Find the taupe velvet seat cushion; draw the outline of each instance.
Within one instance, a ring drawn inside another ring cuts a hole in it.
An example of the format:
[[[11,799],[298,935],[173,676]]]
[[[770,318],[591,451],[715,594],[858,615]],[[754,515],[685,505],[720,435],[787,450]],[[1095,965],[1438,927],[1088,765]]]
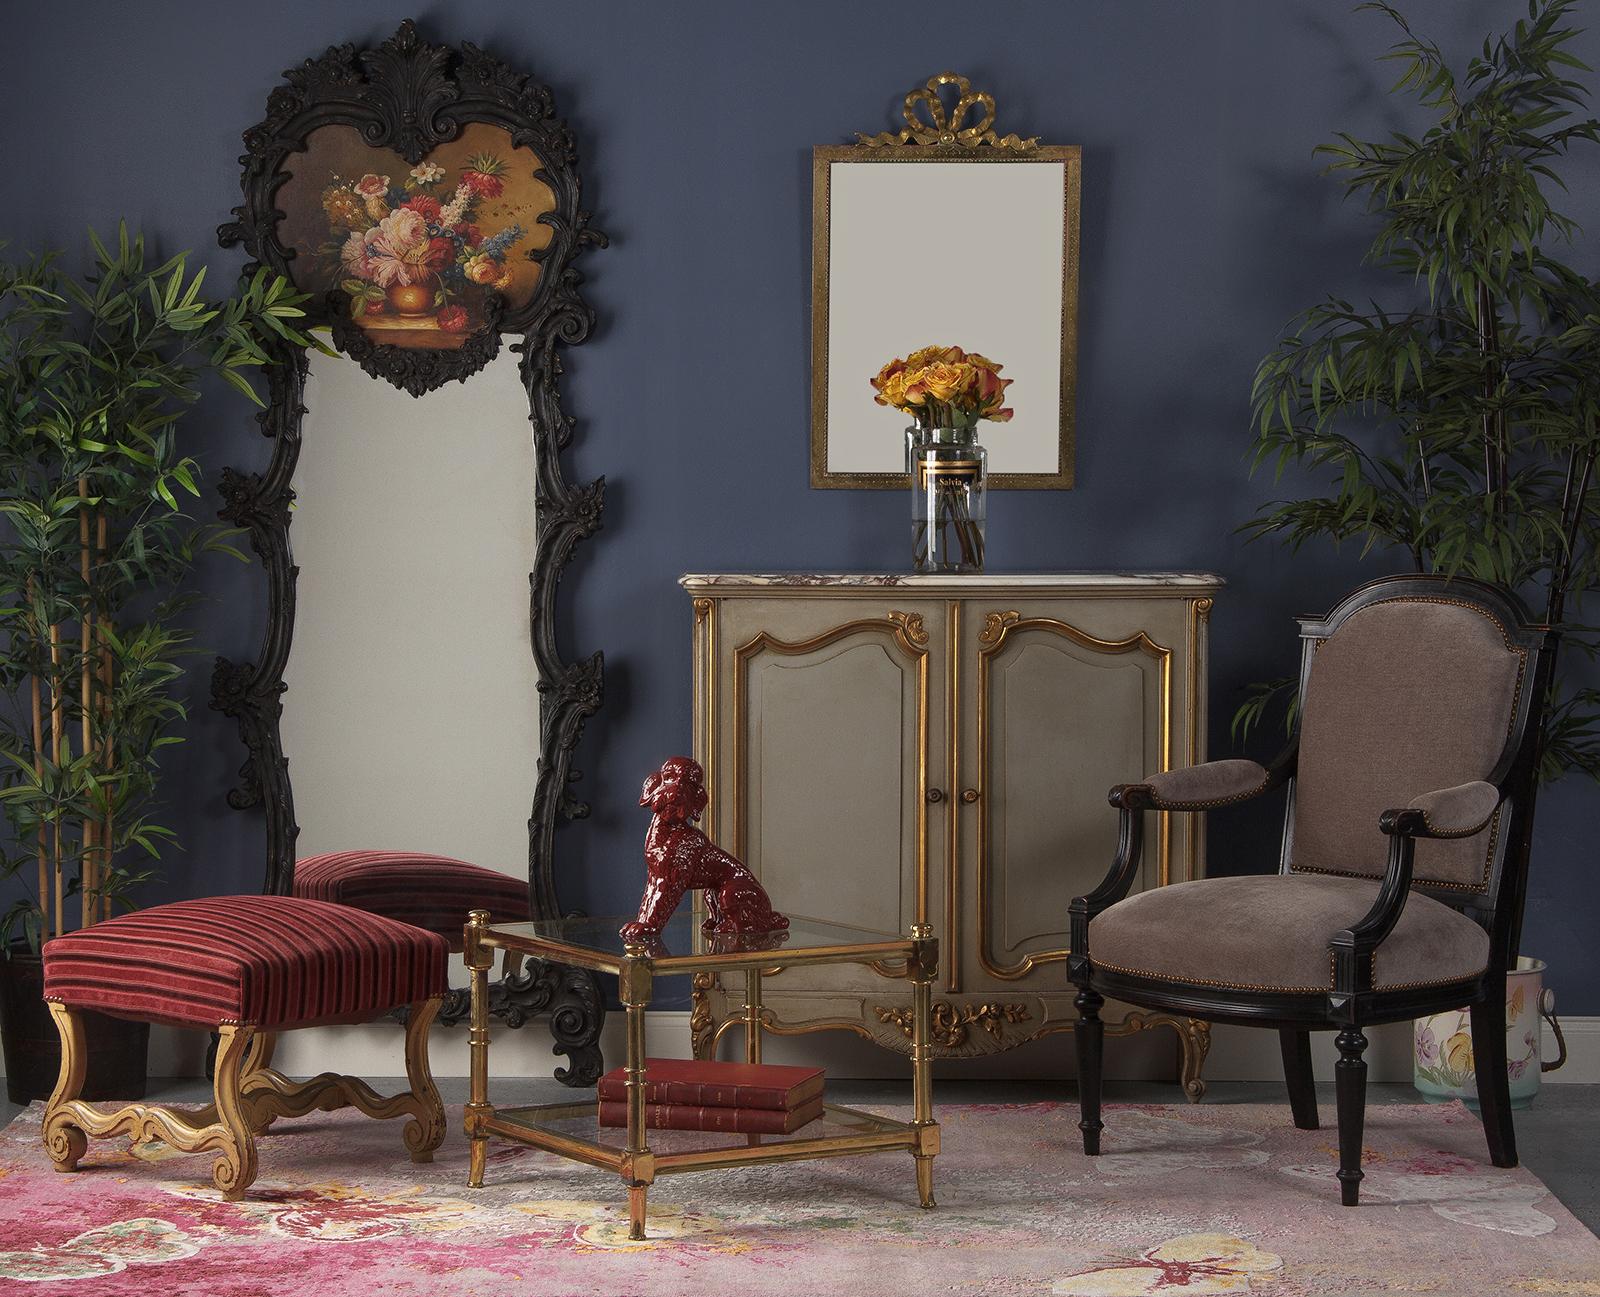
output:
[[[1093,919],[1089,928],[1089,957],[1097,968],[1206,985],[1292,992],[1325,992],[1332,989],[1331,938],[1366,915],[1379,890],[1373,880],[1306,874],[1214,878],[1174,884],[1130,896]],[[1389,989],[1454,981],[1481,973],[1488,959],[1489,936],[1477,923],[1431,897],[1412,892],[1397,926],[1375,953],[1374,987]]]

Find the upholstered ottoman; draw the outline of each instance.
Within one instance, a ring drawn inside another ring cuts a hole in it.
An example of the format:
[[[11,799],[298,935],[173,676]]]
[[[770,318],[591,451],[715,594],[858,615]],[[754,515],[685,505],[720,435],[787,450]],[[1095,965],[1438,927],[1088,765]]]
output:
[[[200,899],[153,907],[55,938],[43,948],[45,992],[62,1039],[62,1069],[44,1118],[45,1147],[59,1171],[74,1171],[89,1138],[130,1134],[137,1140],[157,1138],[185,1152],[215,1151],[214,1181],[226,1198],[239,1199],[256,1175],[255,1135],[278,1117],[351,1106],[374,1118],[409,1117],[403,1137],[414,1161],[428,1161],[444,1137],[444,1113],[428,1066],[427,1033],[446,987],[447,941],[436,933],[359,910],[306,898],[250,895]],[[80,1009],[133,1019],[218,1032],[213,1104],[194,1112],[138,1103],[107,1113],[79,1099],[87,1065]],[[269,1068],[276,1033],[301,1027],[365,1021],[402,1005],[410,1008],[405,1047],[409,1093],[383,1098],[358,1079],[325,1073],[300,1084]]]
[[[445,937],[453,951],[460,952],[469,911],[488,910],[493,923],[523,922],[532,919],[528,883],[499,872],[450,857],[412,852],[365,850],[323,854],[298,861],[294,870],[293,895],[346,905],[415,925]]]

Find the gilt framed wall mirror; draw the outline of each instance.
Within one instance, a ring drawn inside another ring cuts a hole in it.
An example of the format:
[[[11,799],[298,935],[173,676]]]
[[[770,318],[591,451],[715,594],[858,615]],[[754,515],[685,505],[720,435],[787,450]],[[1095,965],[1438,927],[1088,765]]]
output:
[[[972,90],[966,78],[946,71],[906,95],[902,131],[858,136],[858,144],[813,149],[813,221],[811,486],[825,488],[904,488],[906,416],[874,402],[869,381],[886,363],[926,345],[957,345],[1004,364],[1014,419],[983,438],[990,454],[991,487],[1067,489],[1073,485],[1080,174],[1080,149],[995,133],[994,97]]]
[[[332,344],[326,353],[289,350],[269,373],[270,402],[260,418],[273,452],[265,472],[226,471],[222,516],[245,528],[268,574],[267,636],[254,662],[218,661],[212,704],[236,719],[249,753],[230,803],[265,810],[268,892],[292,893],[297,862],[331,853],[392,851],[454,858],[526,881],[532,916],[558,917],[556,829],[587,814],[569,790],[577,741],[603,696],[602,655],[570,656],[556,633],[556,588],[575,545],[599,529],[605,483],[568,484],[561,460],[575,427],[561,406],[559,349],[583,341],[594,322],[573,263],[585,247],[605,243],[581,207],[575,143],[546,88],[471,45],[431,45],[409,20],[377,48],[337,47],[291,71],[269,99],[267,119],[245,133],[244,200],[218,237],[303,290]],[[490,1005],[511,1026],[547,1012],[569,1083],[594,1082],[603,1003],[592,975],[577,969],[508,966]],[[439,1020],[460,1021],[468,1009],[464,991],[447,998]]]

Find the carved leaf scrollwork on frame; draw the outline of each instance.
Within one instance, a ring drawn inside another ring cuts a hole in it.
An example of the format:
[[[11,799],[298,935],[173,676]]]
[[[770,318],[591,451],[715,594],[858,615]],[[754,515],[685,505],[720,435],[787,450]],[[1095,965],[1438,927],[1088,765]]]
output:
[[[325,126],[352,127],[370,147],[392,150],[413,165],[474,122],[498,127],[542,162],[536,177],[551,190],[552,208],[536,218],[552,232],[548,244],[528,254],[541,268],[529,298],[514,307],[490,296],[484,328],[455,350],[413,349],[380,344],[329,308],[334,341],[367,372],[415,396],[468,377],[488,363],[510,332],[528,399],[536,466],[536,539],[529,607],[532,653],[540,691],[540,744],[529,828],[529,887],[535,916],[560,916],[553,873],[553,837],[558,820],[581,819],[589,808],[571,795],[574,754],[586,721],[603,701],[604,655],[566,660],[556,640],[556,594],[575,545],[601,528],[605,479],[573,485],[565,478],[560,454],[572,441],[576,421],[561,405],[559,347],[580,344],[593,328],[594,314],[581,295],[582,276],[573,263],[584,248],[607,244],[582,206],[575,140],[546,87],[469,43],[454,46],[430,44],[407,19],[390,39],[369,50],[342,43],[290,70],[268,98],[266,117],[244,133],[243,200],[217,234],[223,247],[242,246],[250,256],[245,275],[266,268],[291,278],[295,253],[283,240],[276,197],[312,133]],[[216,661],[211,705],[235,720],[248,754],[230,805],[266,808],[266,892],[291,892],[298,830],[280,730],[285,669],[294,627],[296,576],[289,541],[293,477],[302,441],[307,356],[282,346],[267,371],[268,405],[259,418],[273,454],[264,472],[225,471],[220,516],[244,529],[267,575],[268,627],[254,662]],[[536,1012],[550,1013],[559,1048],[573,1059],[565,1079],[578,1084],[599,1066],[596,1041],[605,1006],[592,975],[579,969],[531,972],[527,985],[504,983],[495,1011],[511,1023]]]
[[[1027,1005],[1019,1003],[1002,1003],[960,1004],[940,1000],[932,1004],[931,1019],[932,1043],[944,1049],[958,1048],[967,1042],[971,1027],[979,1027],[993,1037],[999,1038],[1005,1026],[1026,1021],[1029,1015]],[[894,1026],[910,1040],[913,1034],[914,1020],[912,1010],[908,1007],[877,1006],[873,1010],[879,1021]]]

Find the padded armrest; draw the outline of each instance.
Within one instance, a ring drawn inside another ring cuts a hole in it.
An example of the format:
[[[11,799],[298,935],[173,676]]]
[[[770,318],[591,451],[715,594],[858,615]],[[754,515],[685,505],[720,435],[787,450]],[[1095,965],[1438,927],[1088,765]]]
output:
[[[1473,781],[1458,786],[1426,792],[1411,800],[1407,807],[1385,811],[1380,820],[1380,827],[1386,833],[1428,838],[1460,838],[1473,836],[1486,828],[1500,804],[1500,792],[1494,785],[1484,781]]]
[[[1140,785],[1130,787],[1148,789],[1148,802],[1154,809],[1184,811],[1206,810],[1247,800],[1267,790],[1270,784],[1269,772],[1256,761],[1242,759],[1227,759],[1146,776]]]

